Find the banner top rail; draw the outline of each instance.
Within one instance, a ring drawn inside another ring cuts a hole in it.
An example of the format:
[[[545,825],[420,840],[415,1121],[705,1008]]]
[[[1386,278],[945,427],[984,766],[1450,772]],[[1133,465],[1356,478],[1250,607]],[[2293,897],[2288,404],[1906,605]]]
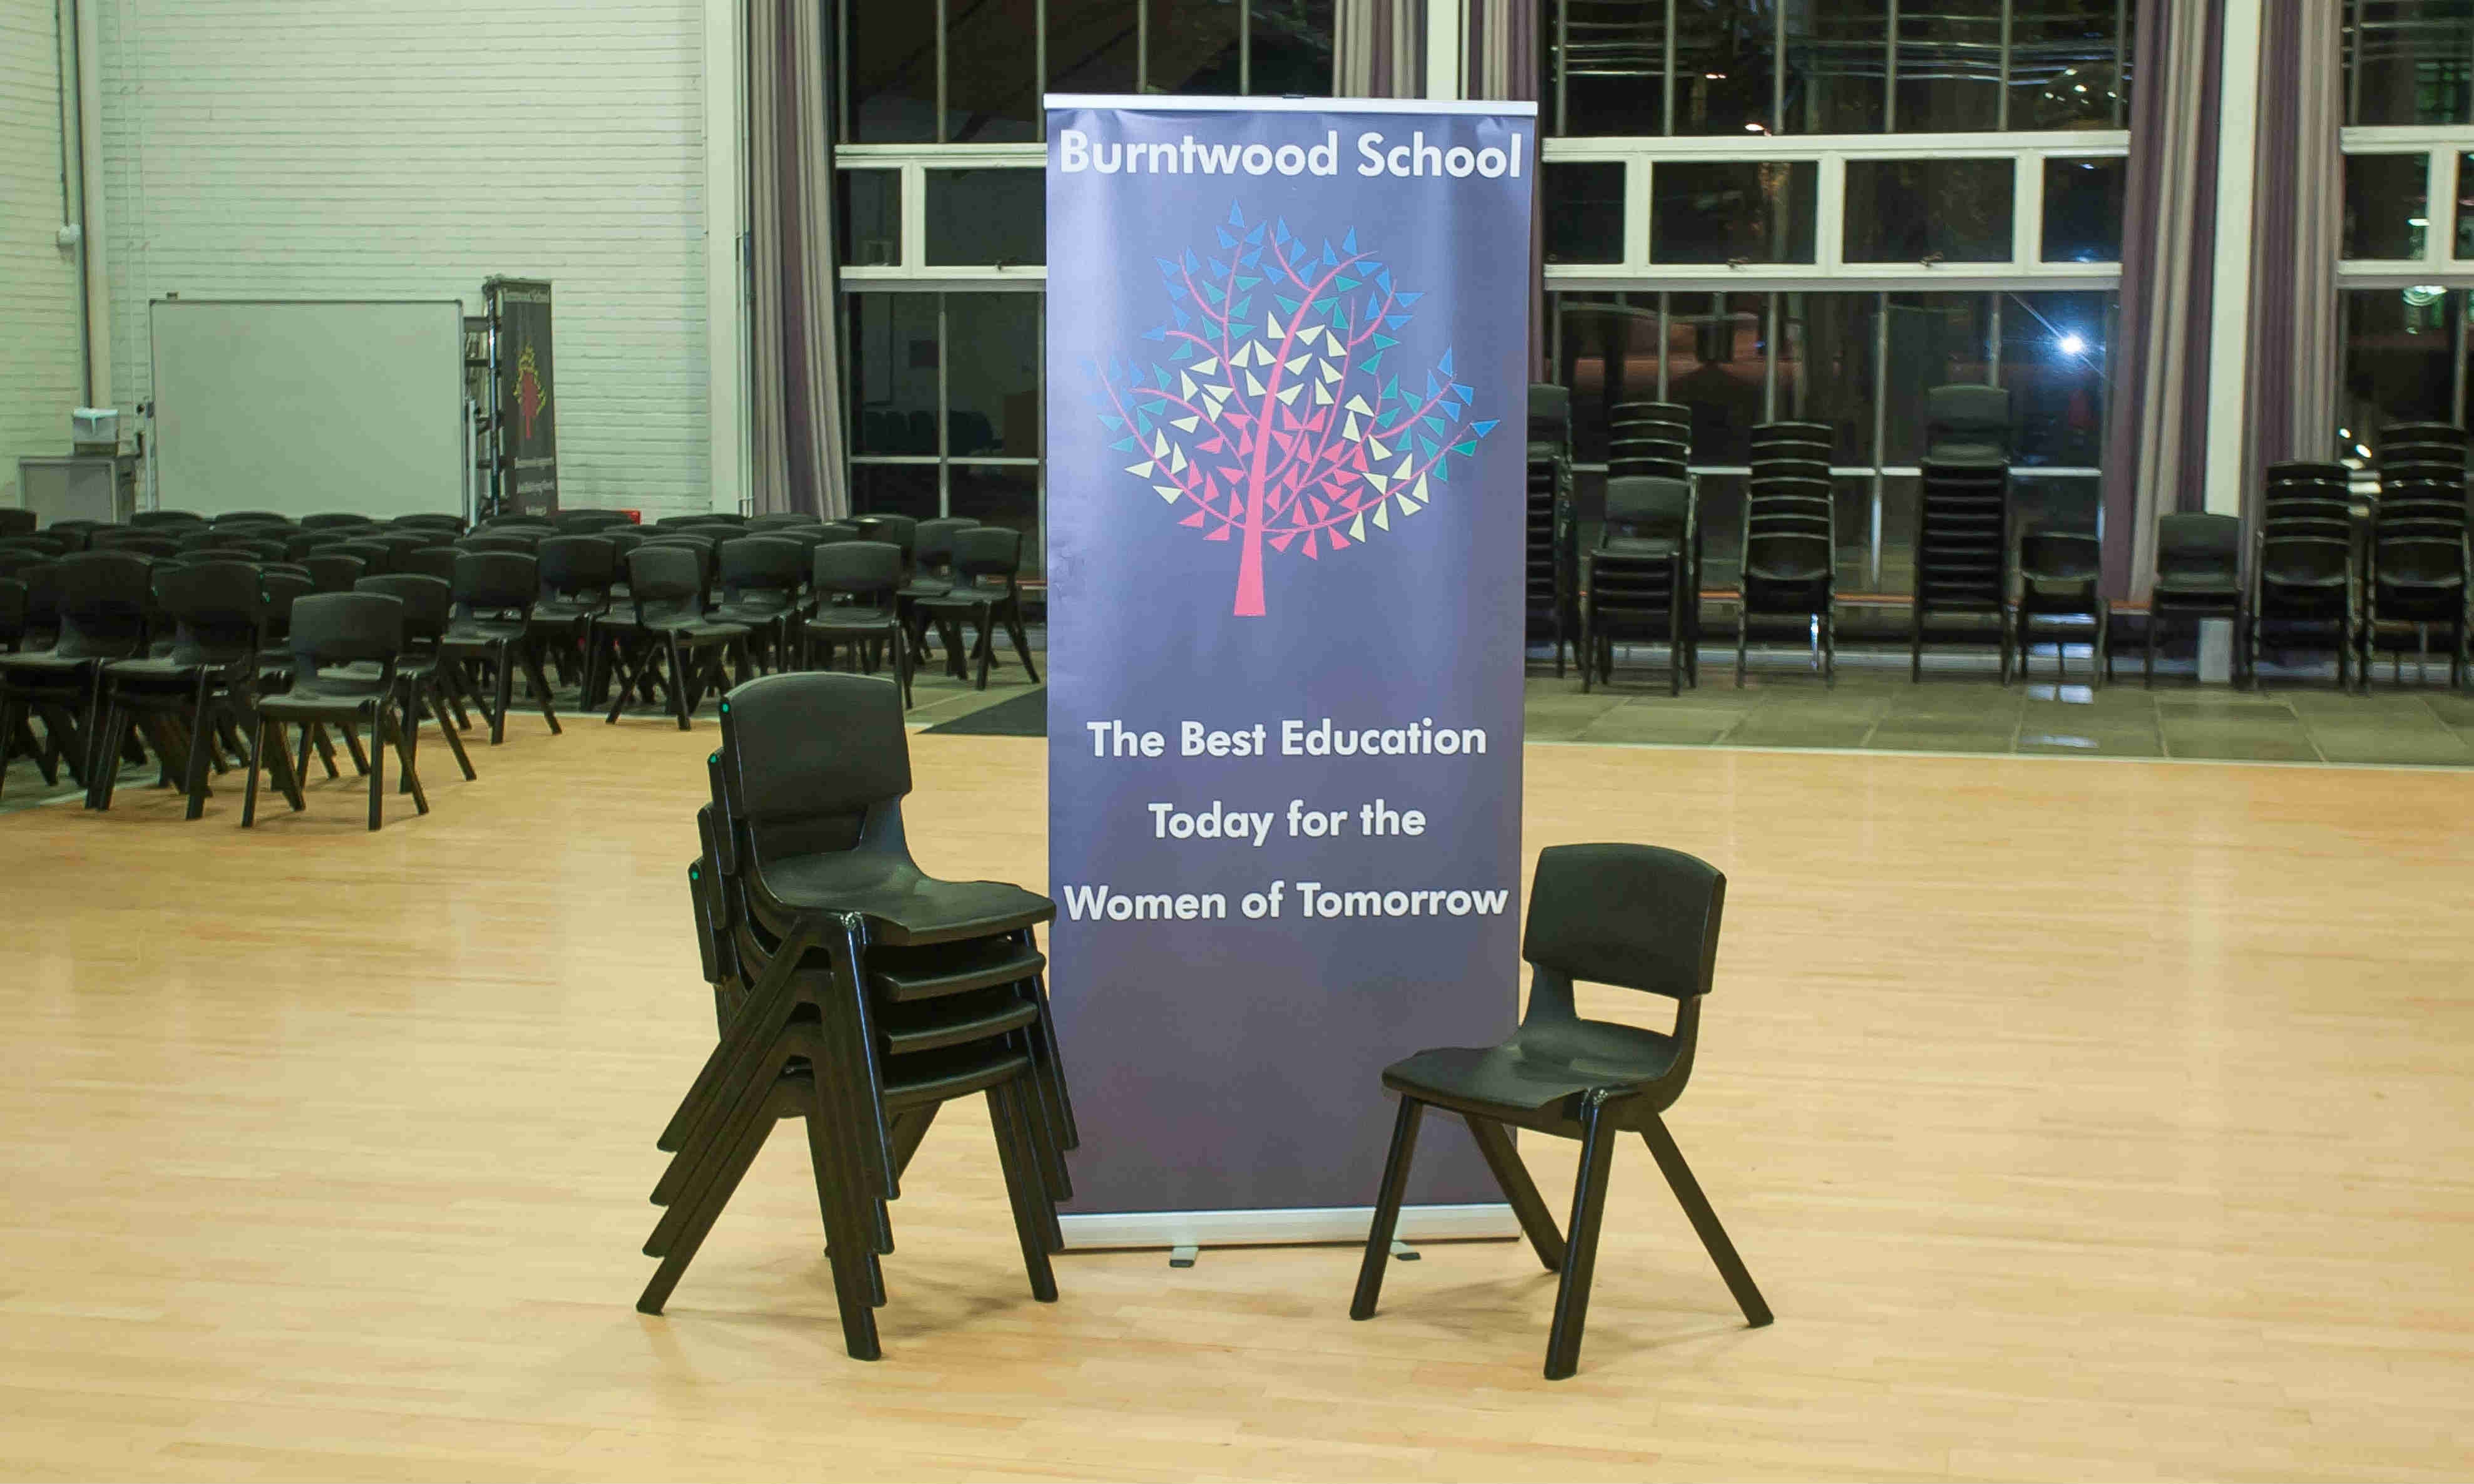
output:
[[[1048,109],[1104,108],[1144,111],[1193,112],[1243,111],[1349,112],[1536,117],[1538,107],[1535,101],[1441,100],[1273,96],[1202,96],[1170,95],[1044,94],[1043,107]]]

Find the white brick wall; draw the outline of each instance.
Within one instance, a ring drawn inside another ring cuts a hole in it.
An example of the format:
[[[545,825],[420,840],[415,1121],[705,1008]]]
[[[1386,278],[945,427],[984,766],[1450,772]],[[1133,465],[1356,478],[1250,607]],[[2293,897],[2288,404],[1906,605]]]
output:
[[[69,451],[68,409],[83,401],[75,259],[56,245],[63,214],[61,171],[61,106],[55,0],[0,0],[0,505],[18,505],[16,460],[27,454],[63,454]]]
[[[104,81],[104,165],[112,288],[115,394],[127,407],[149,393],[147,304],[156,297],[460,298],[478,314],[480,280],[494,273],[555,280],[561,499],[570,505],[642,507],[648,517],[709,508],[701,0],[98,0]]]

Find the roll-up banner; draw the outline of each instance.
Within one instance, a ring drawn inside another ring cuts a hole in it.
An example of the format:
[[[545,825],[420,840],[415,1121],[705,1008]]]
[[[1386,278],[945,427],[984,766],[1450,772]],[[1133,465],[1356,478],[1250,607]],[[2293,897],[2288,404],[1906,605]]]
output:
[[[1363,1239],[1395,1108],[1378,1081],[1384,1065],[1424,1047],[1496,1043],[1515,1024],[1517,966],[1526,390],[1535,120],[1531,105],[1052,96],[1048,101],[1047,279],[1050,810],[1054,990],[1082,1132],[1066,1239],[1081,1246]],[[1402,1235],[1510,1235],[1516,1229],[1466,1130],[1447,1120],[1420,1144]]]
[[[501,512],[549,516],[558,510],[558,485],[551,281],[494,278],[484,283],[497,322]]]

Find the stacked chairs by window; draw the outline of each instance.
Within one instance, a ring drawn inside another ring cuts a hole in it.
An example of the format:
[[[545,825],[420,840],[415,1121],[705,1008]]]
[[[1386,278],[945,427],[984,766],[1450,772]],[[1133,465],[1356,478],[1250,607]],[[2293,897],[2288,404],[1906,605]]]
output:
[[[283,693],[260,696],[252,736],[241,827],[254,827],[260,771],[269,771],[294,813],[306,809],[302,788],[303,766],[287,750],[283,728],[342,725],[352,738],[354,728],[367,726],[370,742],[365,757],[369,786],[367,828],[374,832],[383,827],[384,748],[394,745],[420,815],[429,812],[397,709],[403,688],[397,673],[404,644],[404,604],[383,592],[314,594],[297,598],[291,610],[289,644],[295,666],[291,685]]]
[[[484,707],[490,723],[490,742],[494,746],[503,742],[516,670],[520,666],[551,734],[561,735],[552,687],[541,665],[531,619],[543,588],[540,562],[521,553],[466,551],[457,555],[450,584],[451,613],[440,645],[445,663],[460,676],[479,666],[491,685]]]
[[[2247,598],[2242,572],[2242,525],[2237,516],[2180,512],[2158,518],[2156,557],[2143,669],[2143,684],[2151,687],[2161,627],[2166,620],[2231,620],[2236,635],[2248,633]],[[2248,656],[2238,652],[2235,664],[2244,667]],[[2240,684],[2247,670],[2236,674]]]
[[[1593,675],[1612,684],[1616,640],[1662,641],[1667,645],[1670,695],[1677,693],[1694,667],[1690,657],[1696,645],[1697,588],[1692,584],[1690,556],[1698,531],[1693,487],[1686,479],[1645,476],[1609,477],[1603,536],[1588,556],[1580,652],[1583,691],[1589,691]]]
[[[1772,460],[1765,471],[1756,442],[1756,473],[1747,485],[1740,544],[1739,612],[1736,638],[1735,685],[1743,685],[1750,631],[1757,620],[1797,619],[1808,633],[1815,667],[1827,684],[1835,684],[1834,587],[1836,554],[1834,503],[1831,481],[1781,470],[1781,466],[1801,467],[1806,460]]]
[[[2467,466],[2468,433],[2463,427],[2445,423],[2403,423],[2388,425],[2379,434],[2377,464],[2384,485],[2392,472],[2418,466],[2450,465],[2462,474]]]
[[[2109,606],[2101,592],[2101,543],[2094,533],[2056,529],[2041,523],[2021,535],[2018,559],[2019,578],[2016,611],[2016,639],[2022,676],[2027,672],[2035,620],[2040,618],[2086,619],[2093,623],[2092,657],[2095,683],[2100,686],[2110,674]],[[2066,642],[2059,634],[2053,639],[2057,673],[2067,673]]]
[[[1031,655],[1020,601],[1021,533],[1007,527],[980,526],[958,533],[955,539],[955,582],[947,593],[917,599],[913,608],[940,625],[969,618],[977,626],[977,640],[972,652],[977,661],[976,689],[983,691],[994,656],[994,633],[1002,625],[1032,684],[1040,680]],[[964,656],[949,643],[949,674],[964,678]]]
[[[399,786],[405,792],[416,787],[420,723],[425,712],[433,717],[468,782],[476,776],[454,718],[449,716],[449,700],[456,696],[454,668],[445,643],[454,616],[451,584],[441,579],[411,573],[393,573],[361,578],[354,591],[393,596],[403,602],[403,645],[395,669],[400,692],[396,708],[405,730],[404,749],[407,763]]]
[[[1934,619],[1947,614],[1989,615],[1998,622],[1999,675],[2006,686],[2012,668],[2011,560],[2009,477],[2006,463],[1927,463],[1922,467],[1914,534],[1914,593],[1910,615],[1910,680],[1921,683],[1923,648]]]
[[[762,534],[738,536],[720,543],[715,551],[721,597],[712,616],[718,621],[740,624],[748,629],[750,650],[757,663],[770,670],[791,668],[791,626],[801,620],[802,591],[808,574],[805,547],[793,540]]]
[[[630,606],[622,620],[595,624],[595,631],[609,633],[620,683],[604,720],[614,724],[633,693],[641,691],[649,701],[655,686],[667,690],[678,729],[691,730],[692,713],[709,679],[721,689],[718,666],[726,653],[742,678],[747,674],[747,629],[741,624],[711,621],[705,611],[710,583],[710,550],[667,542],[643,546],[628,554]]]
[[[1525,639],[1546,639],[1554,645],[1555,675],[1563,676],[1566,644],[1578,644],[1582,627],[1577,608],[1580,588],[1572,516],[1574,479],[1569,390],[1551,382],[1529,385],[1526,471]],[[1589,661],[1584,652],[1579,655],[1585,671]]]
[[[2414,632],[2419,681],[2434,629],[2449,640],[2449,684],[2457,689],[2465,683],[2474,585],[2474,554],[2468,548],[2468,505],[2462,431],[2450,428],[2457,438],[2452,460],[2442,456],[2447,446],[2434,436],[2430,457],[2412,462],[2389,462],[2389,441],[2384,437],[2380,498],[2374,511],[2365,571],[2361,678],[2366,684],[2372,671],[2373,646],[2382,625],[2409,624]],[[2396,675],[2402,677],[2403,643],[2395,650]]]
[[[108,549],[76,553],[38,570],[47,579],[45,595],[55,606],[57,636],[49,648],[0,655],[0,772],[5,772],[6,742],[16,737],[30,715],[44,723],[45,742],[38,759],[47,783],[58,783],[57,763],[65,758],[76,781],[92,789],[100,769],[117,769],[117,755],[102,752],[98,739],[105,665],[146,653],[153,581],[148,558],[129,551]],[[30,590],[30,611],[36,596]]]
[[[2266,471],[2261,521],[2254,536],[2249,631],[2242,643],[2254,686],[2258,685],[2258,660],[2271,626],[2284,636],[2324,634],[2336,654],[2338,687],[2349,687],[2350,669],[2363,629],[2360,574],[2356,560],[2355,526],[2348,471],[2341,464],[2295,461],[2268,465]]]
[[[1683,480],[1689,477],[1691,425],[1689,408],[1678,403],[1648,401],[1620,402],[1610,410],[1609,478],[1650,477]]]
[[[2007,464],[2010,460],[2012,418],[2009,391],[2003,388],[1970,384],[1951,384],[1928,388],[1926,397],[1926,458],[1935,462],[1957,464]]]
[[[201,817],[207,793],[207,773],[218,738],[230,738],[234,718],[253,714],[258,659],[264,639],[267,603],[259,571],[247,562],[223,559],[158,569],[154,574],[157,604],[176,627],[170,646],[164,654],[109,662],[103,667],[102,731],[96,744],[106,758],[119,755],[133,727],[147,723],[157,754],[167,769],[176,754],[183,759],[182,777],[188,820]],[[87,806],[107,810],[112,801],[117,769],[101,768],[88,780]]]
[[[897,596],[905,583],[900,550],[887,543],[850,541],[819,546],[811,556],[813,610],[803,625],[802,670],[831,664],[836,645],[848,644],[854,664],[873,672],[879,654],[888,655],[905,707],[911,701],[911,651],[905,636],[905,621]],[[958,653],[958,643],[949,636],[949,647]]]
[[[921,522],[915,528],[911,559],[907,580],[897,595],[897,605],[904,615],[907,636],[913,649],[914,665],[925,660],[926,620],[915,612],[915,600],[949,594],[956,581],[954,541],[957,534],[979,524],[971,518],[949,517]],[[945,636],[949,648],[958,647],[957,639],[949,632]]]
[[[1465,1121],[1543,1268],[1561,1277],[1543,1368],[1547,1380],[1567,1378],[1577,1371],[1615,1140],[1622,1131],[1638,1131],[1751,1327],[1773,1322],[1768,1306],[1661,1116],[1684,1092],[1694,1065],[1701,1005],[1711,987],[1725,891],[1724,875],[1693,856],[1645,845],[1610,843],[1547,847],[1537,864],[1521,950],[1534,977],[1520,1028],[1499,1047],[1424,1050],[1384,1070],[1382,1083],[1402,1099],[1349,1313],[1362,1322],[1376,1312],[1422,1116],[1430,1106]],[[1507,1131],[1511,1127],[1581,1142],[1569,1225],[1560,1232]],[[1580,981],[1657,995],[1677,1002],[1671,1034],[1579,1017],[1573,987]]]
[[[1039,1302],[1057,1297],[1049,1256],[1063,1246],[1054,1207],[1071,1192],[1062,1155],[1078,1143],[1033,932],[1055,915],[1049,899],[1000,882],[937,882],[918,870],[903,843],[899,807],[911,787],[901,700],[891,685],[860,677],[800,672],[758,679],[732,692],[722,706],[723,745],[713,761],[715,802],[700,817],[706,851],[689,869],[699,943],[722,1016],[721,1037],[658,1142],[672,1156],[653,1193],[664,1211],[643,1250],[662,1260],[637,1306],[658,1314],[778,1120],[803,1117],[847,1352],[859,1359],[882,1356],[874,1309],[887,1297],[882,1256],[893,1251],[889,1219],[910,1159],[943,1103],[984,1094],[1030,1289]]]

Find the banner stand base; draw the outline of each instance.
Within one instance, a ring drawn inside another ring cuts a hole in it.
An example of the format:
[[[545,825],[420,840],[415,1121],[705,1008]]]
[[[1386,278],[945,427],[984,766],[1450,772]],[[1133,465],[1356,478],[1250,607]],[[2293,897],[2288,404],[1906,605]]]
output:
[[[1373,1216],[1372,1206],[1317,1208],[1059,1214],[1067,1252],[1159,1248],[1312,1244],[1363,1244]],[[1402,1240],[1510,1239],[1521,1235],[1517,1221],[1507,1204],[1403,1205],[1395,1234]]]

